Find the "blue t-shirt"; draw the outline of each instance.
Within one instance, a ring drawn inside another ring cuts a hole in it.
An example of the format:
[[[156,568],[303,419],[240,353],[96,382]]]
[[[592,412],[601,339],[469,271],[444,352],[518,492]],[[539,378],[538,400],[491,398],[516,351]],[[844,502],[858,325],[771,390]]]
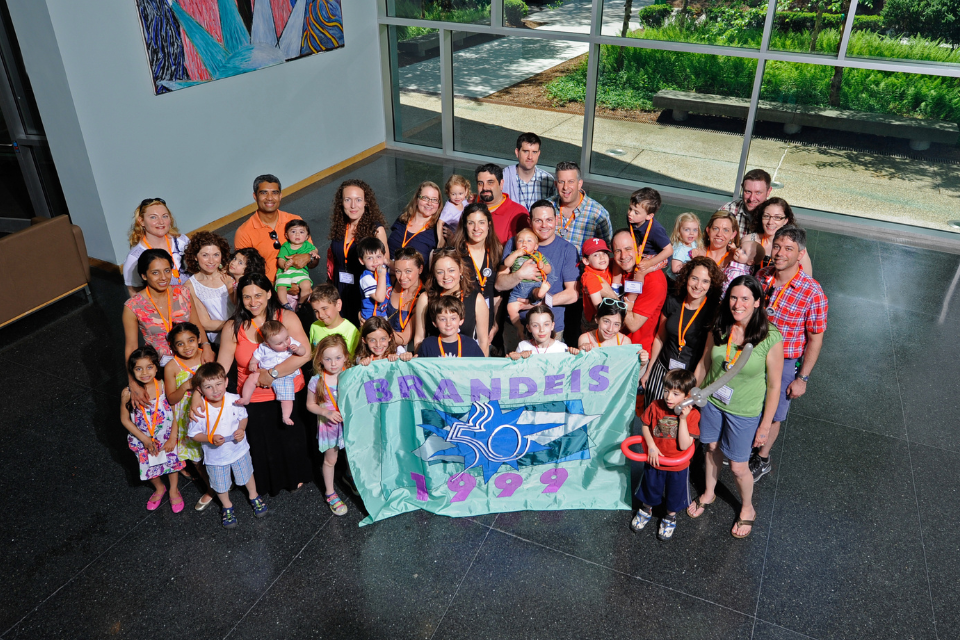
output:
[[[384,303],[377,304],[372,297],[377,288],[377,282],[375,274],[368,270],[364,269],[359,280],[359,284],[362,295],[360,314],[364,321],[371,317],[376,309],[378,315],[385,315],[384,310],[386,301],[389,301],[391,282],[388,271],[385,275],[386,279],[386,297]]]
[[[647,231],[647,227],[652,224],[652,228],[643,251],[643,257],[649,257],[656,256],[667,246],[671,244],[670,238],[663,226],[654,218],[648,222],[638,225],[632,225],[638,246],[643,243],[643,238]]]
[[[690,252],[697,247],[693,244],[687,245],[679,241],[674,247],[674,251],[671,260],[677,260],[684,264],[690,261]],[[672,271],[672,264],[671,267],[666,270],[667,276],[674,280],[677,278],[677,274]]]
[[[443,342],[443,352],[441,352],[439,341],[437,336],[427,336],[420,345],[417,352],[418,357],[458,357],[458,347],[456,342]],[[461,342],[461,357],[485,357],[477,342],[473,339],[467,336],[460,334]]]
[[[563,282],[577,282],[580,276],[579,264],[580,262],[576,247],[571,243],[556,235],[553,241],[546,245],[541,244],[538,249],[547,259],[551,265],[552,270],[547,279],[551,286],[550,291],[551,296],[564,290]],[[555,330],[558,334],[562,334],[564,327],[565,306],[554,306],[553,310],[555,318]],[[503,255],[508,256],[514,249],[514,239],[509,239],[504,248]],[[525,321],[527,312],[523,311],[520,315],[521,320]]]

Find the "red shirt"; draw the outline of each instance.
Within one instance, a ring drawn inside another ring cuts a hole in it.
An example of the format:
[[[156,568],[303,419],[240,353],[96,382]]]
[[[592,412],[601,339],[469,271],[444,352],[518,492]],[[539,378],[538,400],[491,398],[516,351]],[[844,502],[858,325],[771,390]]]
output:
[[[638,294],[632,310],[634,314],[638,314],[647,318],[643,325],[636,331],[630,334],[631,342],[636,345],[642,345],[643,349],[650,352],[653,341],[657,333],[661,310],[666,300],[668,286],[664,272],[657,270],[647,274],[644,278],[642,292]]]
[[[593,322],[596,312],[596,308],[591,298],[591,294],[599,292],[602,288],[603,281],[610,287],[612,280],[610,270],[598,270],[586,264],[581,279],[581,283],[584,313],[584,317],[587,322]]]
[[[501,204],[495,207],[487,205],[493,220],[495,233],[502,245],[514,237],[519,230],[529,227],[529,213],[522,205],[510,199],[505,192]]]
[[[677,440],[679,429],[679,417],[672,410],[667,408],[665,401],[661,398],[650,404],[641,416],[641,422],[649,427],[656,446],[664,457],[674,458],[680,456],[682,452],[677,445]],[[695,407],[689,414],[686,419],[689,434],[693,437],[700,436],[699,425],[700,412]],[[689,463],[681,468],[671,469],[678,471],[689,467]],[[696,446],[695,442],[690,446]]]

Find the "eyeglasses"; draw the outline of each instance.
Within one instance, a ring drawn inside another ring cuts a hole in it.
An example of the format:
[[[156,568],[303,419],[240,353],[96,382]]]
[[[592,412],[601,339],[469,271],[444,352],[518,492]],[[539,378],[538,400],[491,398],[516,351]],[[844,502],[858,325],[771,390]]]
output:
[[[419,196],[418,199],[422,202],[433,205],[439,204],[440,200],[437,198],[431,198],[424,196]]]
[[[274,230],[270,230],[269,236],[274,242],[273,248],[279,250],[283,246],[279,242],[277,232]]]
[[[612,298],[603,298],[599,306],[609,305],[610,306],[614,306],[622,310],[628,309],[626,303],[620,300]]]
[[[781,222],[787,220],[786,216],[780,216],[764,215],[760,217],[763,222],[770,221]]]

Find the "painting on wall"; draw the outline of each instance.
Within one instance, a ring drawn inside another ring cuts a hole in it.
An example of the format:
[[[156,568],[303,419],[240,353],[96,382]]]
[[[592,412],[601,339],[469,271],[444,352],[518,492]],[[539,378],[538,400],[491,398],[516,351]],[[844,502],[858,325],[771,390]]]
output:
[[[341,0],[136,0],[156,95],[264,68],[292,60],[344,47],[344,38]]]

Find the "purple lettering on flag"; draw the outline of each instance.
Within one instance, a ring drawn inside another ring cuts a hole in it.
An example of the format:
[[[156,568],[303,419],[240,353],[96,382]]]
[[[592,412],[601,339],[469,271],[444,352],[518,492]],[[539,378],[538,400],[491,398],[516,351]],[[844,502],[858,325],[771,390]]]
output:
[[[538,389],[536,382],[532,378],[526,377],[519,377],[515,378],[510,378],[510,399],[516,399],[525,398],[534,395]],[[521,391],[521,386],[525,388]]]
[[[499,401],[501,398],[501,380],[498,378],[492,378],[490,381],[490,386],[486,387],[479,379],[471,379],[470,383],[471,389],[471,402],[482,402],[484,397],[489,401]]]
[[[412,375],[400,376],[398,379],[399,390],[402,399],[410,399],[414,392],[419,399],[428,399],[422,390],[423,382],[419,376]]]
[[[389,389],[389,382],[385,379],[375,379],[365,382],[363,385],[368,404],[388,402],[392,400],[393,396]]]
[[[580,393],[581,387],[581,372],[578,368],[571,371],[570,379],[571,387],[570,391],[573,393]]]
[[[545,384],[544,395],[551,395],[563,393],[563,380],[564,376],[562,374],[558,375],[545,375]]]
[[[417,501],[429,501],[429,495],[426,487],[425,476],[419,473],[411,472],[411,477],[415,482],[417,490]]]
[[[453,381],[449,379],[442,379],[439,383],[433,397],[433,401],[451,400],[460,403],[464,403]]]
[[[609,367],[602,365],[598,365],[591,368],[589,372],[589,376],[594,382],[589,385],[589,391],[598,392],[606,390],[609,386],[609,379],[604,375],[609,373]]]

